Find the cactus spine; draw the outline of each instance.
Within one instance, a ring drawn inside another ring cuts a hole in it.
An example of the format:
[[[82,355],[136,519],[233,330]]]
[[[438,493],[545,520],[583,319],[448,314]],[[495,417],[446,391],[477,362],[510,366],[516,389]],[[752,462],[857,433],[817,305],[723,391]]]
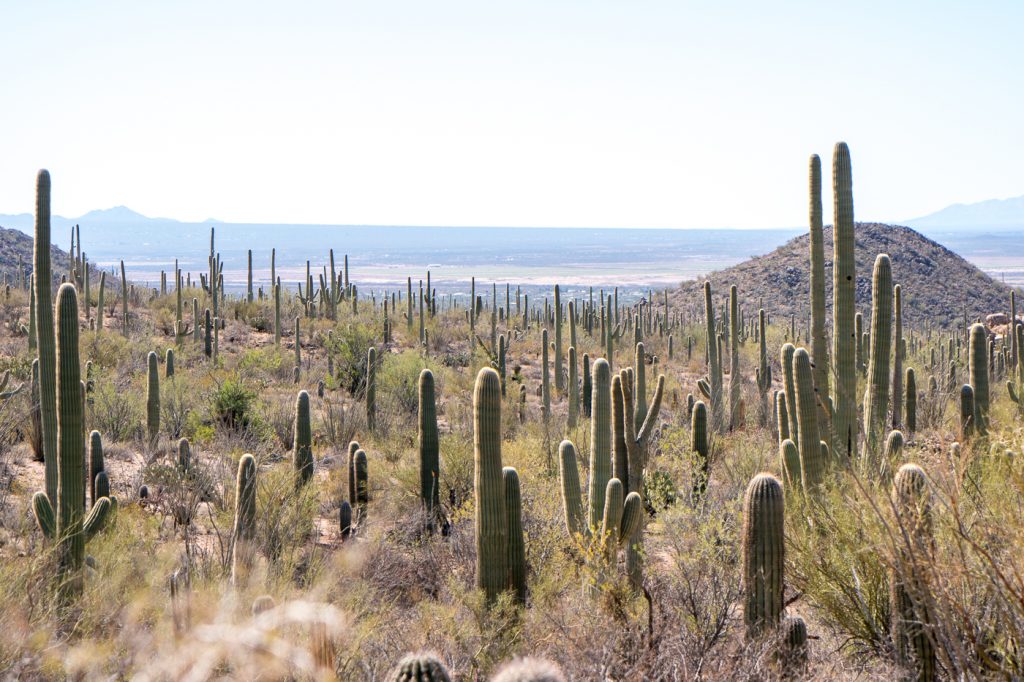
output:
[[[159,436],[160,420],[160,395],[158,365],[158,357],[155,351],[150,351],[147,355],[147,391],[146,395],[147,415],[147,429],[148,443],[151,450],[155,447]]]
[[[232,570],[231,578],[233,586],[240,587],[245,585],[251,563],[256,526],[256,484],[257,468],[254,456],[246,453],[239,461],[236,479],[235,500],[235,515],[233,531]]]
[[[439,489],[439,452],[434,381],[433,373],[428,369],[423,369],[420,374],[418,384],[419,414],[420,498],[426,511],[431,517],[440,508]]]
[[[490,603],[508,586],[508,526],[501,458],[501,415],[500,378],[492,368],[482,368],[478,374],[474,392],[474,482],[476,545],[477,551],[476,586],[483,590]]]
[[[865,432],[864,463],[869,471],[877,473],[889,402],[890,360],[892,348],[892,321],[893,291],[890,258],[885,254],[879,254],[876,258],[874,267],[872,293],[871,342],[868,375],[868,384],[864,399],[864,428]]]
[[[989,369],[988,346],[988,334],[984,324],[976,323],[970,329],[969,353],[970,357],[969,376],[971,388],[973,389],[974,415],[974,431],[983,436],[987,433],[989,405]]]
[[[743,504],[742,555],[744,599],[744,621],[748,638],[754,638],[776,627],[782,618],[784,581],[784,502],[782,484],[772,474],[762,473],[753,478],[747,488]]]
[[[856,272],[851,160],[848,147],[843,141],[835,145],[833,160],[834,233],[833,302],[833,347],[832,361],[835,366],[835,385],[833,391],[833,430],[836,438],[834,446],[837,458],[850,457],[853,452],[857,437],[856,381],[854,324]]]
[[[299,489],[311,480],[314,468],[314,461],[312,451],[312,441],[310,415],[310,399],[307,391],[303,390],[298,392],[295,406],[294,429],[293,466],[296,476],[296,485]]]

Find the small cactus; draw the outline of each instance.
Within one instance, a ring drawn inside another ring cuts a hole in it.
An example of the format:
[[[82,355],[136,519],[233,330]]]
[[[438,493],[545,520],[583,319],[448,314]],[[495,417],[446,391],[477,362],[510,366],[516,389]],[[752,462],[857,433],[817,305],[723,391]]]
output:
[[[314,470],[314,460],[312,452],[312,438],[310,416],[310,400],[308,392],[303,390],[298,392],[295,406],[294,427],[293,466],[296,476],[296,485],[301,488],[312,478]]]
[[[252,544],[256,530],[256,483],[257,469],[255,458],[250,454],[246,454],[240,459],[236,478],[235,501],[235,515],[233,531],[232,568],[231,578],[233,586],[240,587],[245,585],[252,560],[253,548]]]
[[[503,665],[491,679],[491,682],[566,682],[566,677],[558,666],[551,662],[544,659],[534,658],[518,658]]]

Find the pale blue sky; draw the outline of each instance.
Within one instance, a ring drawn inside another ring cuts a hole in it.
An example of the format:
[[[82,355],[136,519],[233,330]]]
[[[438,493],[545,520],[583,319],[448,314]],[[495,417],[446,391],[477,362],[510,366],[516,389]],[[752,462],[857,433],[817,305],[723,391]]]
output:
[[[814,151],[830,169],[832,144],[841,138],[851,145],[858,219],[905,219],[955,203],[1024,194],[1019,158],[1024,146],[1024,1],[954,2],[571,1],[459,2],[449,0],[294,2],[0,2],[0,213],[32,211],[35,170],[46,166],[53,175],[55,212],[70,216],[122,203],[148,215],[236,221],[446,225],[710,227],[796,226],[806,222],[806,161]]]

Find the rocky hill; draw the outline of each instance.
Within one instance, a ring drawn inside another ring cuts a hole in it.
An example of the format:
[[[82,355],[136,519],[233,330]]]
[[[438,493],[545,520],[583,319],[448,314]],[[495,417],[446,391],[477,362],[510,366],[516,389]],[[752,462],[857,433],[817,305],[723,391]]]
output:
[[[908,227],[873,223],[856,223],[856,297],[858,308],[869,318],[872,268],[876,254],[887,253],[892,260],[894,281],[903,288],[903,307],[906,321],[920,329],[929,321],[934,325],[950,326],[963,320],[965,307],[969,319],[974,320],[991,313],[1008,311],[1010,287],[995,280],[955,253]],[[798,322],[809,318],[809,238],[806,234],[791,240],[774,251],[709,275],[716,301],[720,302],[732,284],[738,285],[741,299],[749,311],[761,303],[767,311],[778,318],[796,315]],[[685,309],[693,309],[703,301],[699,297],[702,280],[683,283],[675,294],[677,303]],[[832,308],[832,226],[827,226],[824,231],[827,307]]]
[[[19,258],[23,269],[26,275],[30,273],[32,268],[34,241],[32,237],[18,230],[0,227],[0,281],[6,275],[8,282],[14,285],[19,281],[18,276]],[[69,260],[68,254],[55,246],[51,246],[51,259],[54,278],[58,282],[62,274],[66,274]]]

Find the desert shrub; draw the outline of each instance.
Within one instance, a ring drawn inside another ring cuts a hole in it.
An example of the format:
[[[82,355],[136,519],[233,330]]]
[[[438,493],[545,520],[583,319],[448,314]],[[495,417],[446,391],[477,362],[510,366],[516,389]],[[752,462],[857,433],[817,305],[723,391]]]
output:
[[[96,384],[93,394],[92,419],[94,428],[102,433],[105,440],[112,442],[124,442],[141,438],[144,420],[142,411],[146,401],[127,387],[108,381],[101,381]]]
[[[233,378],[229,378],[216,388],[212,397],[211,413],[214,420],[227,429],[235,431],[244,431],[249,427],[253,417],[253,405],[256,399],[256,393],[248,388],[239,380]]]
[[[173,440],[189,435],[190,418],[198,405],[199,401],[194,389],[185,380],[175,377],[170,380],[161,379],[161,424],[168,437]]]
[[[367,353],[376,336],[368,326],[357,323],[336,326],[332,336],[325,344],[326,351],[334,361],[334,382],[353,396],[362,395],[365,390],[367,359]]]

